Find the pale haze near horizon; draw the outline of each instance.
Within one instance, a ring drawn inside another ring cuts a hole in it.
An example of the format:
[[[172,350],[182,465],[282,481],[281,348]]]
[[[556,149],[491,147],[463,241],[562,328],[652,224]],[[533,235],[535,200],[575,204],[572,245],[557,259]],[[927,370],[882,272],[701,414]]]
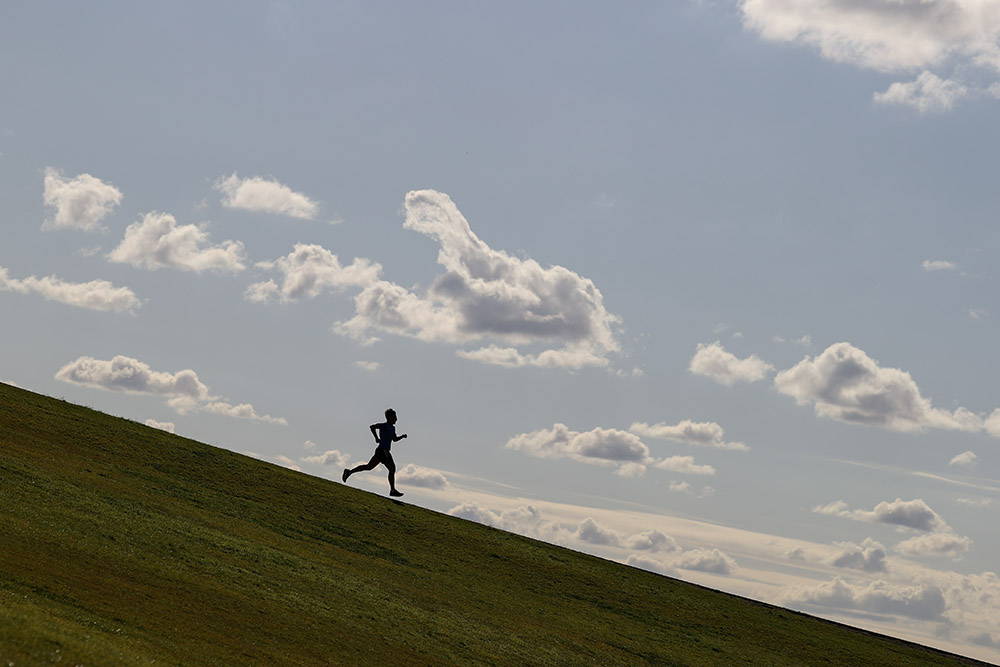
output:
[[[654,4],[250,3],[237,6],[7,3],[0,15],[0,311],[3,315],[0,379],[330,479],[372,455],[369,427],[391,405],[407,438],[393,447],[407,501],[695,582],[991,661],[1000,661],[1000,615],[988,601],[1000,594],[996,526],[1000,488],[996,276],[1000,3],[874,2],[858,15],[845,3],[746,1]],[[388,490],[382,470],[349,481],[380,495]]]

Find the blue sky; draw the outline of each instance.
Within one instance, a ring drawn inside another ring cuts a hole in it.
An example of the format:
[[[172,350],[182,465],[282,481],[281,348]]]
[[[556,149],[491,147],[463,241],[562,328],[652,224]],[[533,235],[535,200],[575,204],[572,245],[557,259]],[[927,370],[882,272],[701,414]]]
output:
[[[0,285],[0,379],[331,479],[372,454],[369,426],[391,405],[409,438],[394,448],[407,501],[696,582],[992,661],[1000,659],[997,562],[1000,482],[996,275],[1000,2],[743,1],[662,3],[176,3],[169,5],[6,3],[0,15]],[[353,477],[350,484],[384,494],[385,476],[375,472]]]

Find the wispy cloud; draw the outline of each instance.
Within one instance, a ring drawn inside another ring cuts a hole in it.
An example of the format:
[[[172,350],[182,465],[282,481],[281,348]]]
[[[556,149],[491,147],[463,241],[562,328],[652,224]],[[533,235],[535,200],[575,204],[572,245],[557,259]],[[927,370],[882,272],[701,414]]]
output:
[[[6,268],[0,266],[0,290],[23,294],[36,293],[48,300],[95,311],[133,312],[141,307],[141,302],[128,287],[117,287],[105,280],[95,280],[83,283],[66,282],[55,276],[48,276],[40,278],[32,276],[22,279],[11,278]]]
[[[46,219],[42,226],[42,230],[75,229],[90,232],[107,230],[100,223],[121,203],[123,195],[117,188],[95,177],[85,173],[70,179],[65,178],[60,170],[48,166],[45,170],[43,199],[45,206],[55,209],[54,215]]]
[[[225,207],[256,212],[274,213],[307,220],[315,219],[319,210],[319,205],[304,194],[296,192],[275,180],[268,180],[258,176],[242,179],[234,172],[231,176],[219,179],[213,187],[223,194],[222,202]]]

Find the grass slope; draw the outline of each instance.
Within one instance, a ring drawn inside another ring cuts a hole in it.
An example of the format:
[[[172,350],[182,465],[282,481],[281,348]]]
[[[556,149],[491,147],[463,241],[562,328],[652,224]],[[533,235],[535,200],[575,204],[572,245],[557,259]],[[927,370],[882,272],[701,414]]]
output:
[[[0,665],[63,664],[566,664],[951,665],[980,663],[706,589],[369,494],[71,404],[0,384]]]

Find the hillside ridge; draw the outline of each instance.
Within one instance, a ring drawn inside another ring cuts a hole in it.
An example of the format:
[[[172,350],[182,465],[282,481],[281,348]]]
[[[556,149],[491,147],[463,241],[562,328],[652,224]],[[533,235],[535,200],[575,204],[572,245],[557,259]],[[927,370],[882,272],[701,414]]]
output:
[[[72,664],[224,664],[269,662],[297,664],[556,664],[981,665],[985,663],[705,588],[382,497],[8,385],[0,384],[0,619],[0,664],[33,664],[56,660]]]

